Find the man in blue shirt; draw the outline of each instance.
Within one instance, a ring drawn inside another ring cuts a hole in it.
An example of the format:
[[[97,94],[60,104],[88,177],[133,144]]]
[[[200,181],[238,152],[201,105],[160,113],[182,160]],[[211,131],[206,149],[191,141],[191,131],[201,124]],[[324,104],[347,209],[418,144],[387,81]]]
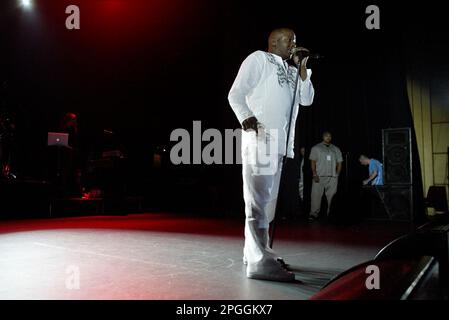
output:
[[[363,165],[369,166],[369,178],[363,181],[363,185],[371,185],[376,186],[383,185],[383,167],[382,163],[375,159],[371,159],[366,156],[362,154],[359,158],[360,163]]]

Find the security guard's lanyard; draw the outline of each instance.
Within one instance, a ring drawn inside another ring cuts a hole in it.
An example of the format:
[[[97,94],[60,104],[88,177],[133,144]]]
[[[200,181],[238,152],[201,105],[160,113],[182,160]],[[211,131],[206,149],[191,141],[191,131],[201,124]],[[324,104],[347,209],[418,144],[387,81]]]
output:
[[[328,149],[328,153],[326,159],[327,161],[331,161],[331,160],[330,145],[325,144]]]

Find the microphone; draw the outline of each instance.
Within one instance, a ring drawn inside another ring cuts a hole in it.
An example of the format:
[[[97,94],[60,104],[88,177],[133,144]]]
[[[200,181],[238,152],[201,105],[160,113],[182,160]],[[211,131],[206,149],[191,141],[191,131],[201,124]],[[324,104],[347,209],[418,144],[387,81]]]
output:
[[[309,59],[317,59],[315,60],[323,59],[324,57],[323,55],[316,53],[312,53],[306,49],[300,47],[296,47],[292,49],[292,56],[296,55],[300,56],[301,59],[307,57],[309,57]]]

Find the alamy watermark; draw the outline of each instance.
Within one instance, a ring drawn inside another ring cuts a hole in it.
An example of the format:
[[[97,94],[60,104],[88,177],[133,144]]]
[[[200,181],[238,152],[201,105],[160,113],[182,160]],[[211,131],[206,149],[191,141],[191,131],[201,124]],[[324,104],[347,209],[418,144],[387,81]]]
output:
[[[365,14],[369,14],[365,21],[365,25],[368,30],[376,30],[380,29],[380,10],[378,6],[374,5],[369,5],[365,10]]]
[[[280,153],[279,144],[283,142],[279,140],[278,129],[267,129],[260,125],[257,134],[255,130],[244,131],[241,129],[225,129],[223,134],[219,129],[209,128],[203,132],[201,126],[201,121],[193,121],[193,127],[191,132],[185,129],[180,128],[173,130],[170,136],[170,141],[177,143],[170,149],[170,160],[173,165],[188,164],[242,164],[242,163],[255,165],[263,171],[266,169],[270,172],[276,169],[277,165],[278,154]]]
[[[365,13],[368,14],[365,21],[365,25],[368,30],[376,30],[380,29],[380,8],[376,5],[370,5],[365,8]],[[66,7],[65,13],[69,15],[66,19],[65,25],[68,30],[80,30],[80,8],[76,5],[70,5]]]
[[[74,30],[72,29],[79,30],[80,28],[80,10],[78,6],[76,5],[70,5],[66,7],[65,13],[70,15],[66,18],[65,24],[67,29],[70,30]]]
[[[380,288],[380,270],[378,266],[374,265],[368,265],[364,273],[369,274],[365,282],[365,285],[368,290],[379,290]]]

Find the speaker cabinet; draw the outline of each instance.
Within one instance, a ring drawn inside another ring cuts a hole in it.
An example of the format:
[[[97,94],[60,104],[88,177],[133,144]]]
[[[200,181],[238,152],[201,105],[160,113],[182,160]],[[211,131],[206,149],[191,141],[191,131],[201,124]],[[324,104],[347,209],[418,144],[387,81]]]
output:
[[[383,129],[383,154],[384,176],[384,184],[394,184],[409,185],[413,183],[412,174],[412,167],[411,128],[400,128],[396,129]]]
[[[387,185],[374,187],[370,191],[372,199],[371,208],[371,213],[368,220],[379,220],[402,221],[413,221],[413,190],[411,185],[408,186],[404,185]]]

